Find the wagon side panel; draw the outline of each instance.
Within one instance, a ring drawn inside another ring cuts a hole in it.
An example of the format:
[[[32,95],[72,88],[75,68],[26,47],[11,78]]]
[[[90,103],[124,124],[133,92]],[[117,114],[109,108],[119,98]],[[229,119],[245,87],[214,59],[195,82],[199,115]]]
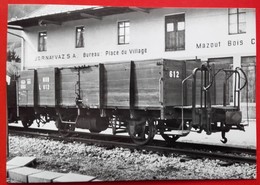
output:
[[[20,72],[20,76],[18,82],[18,102],[19,106],[29,107],[33,107],[35,102],[34,99],[35,95],[34,91],[35,75],[35,70],[29,70],[27,71],[22,71]]]
[[[123,108],[129,108],[130,85],[130,62],[121,62],[123,63],[118,63],[104,64],[104,74],[103,79],[104,77],[103,87],[103,91],[104,95],[103,99],[103,103],[105,107],[109,107],[116,108],[114,107]]]
[[[38,100],[37,102],[38,106],[43,107],[54,107],[56,104],[56,85],[55,81],[56,73],[56,69],[54,68],[46,68],[42,69],[38,69],[37,72],[37,79],[38,85],[37,89],[38,93]]]
[[[140,108],[159,108],[161,107],[162,99],[160,92],[161,89],[160,84],[162,81],[162,60],[158,59],[160,60],[154,60],[136,61],[134,62],[135,70],[134,78],[135,90],[135,107]]]
[[[64,68],[59,71],[59,104],[60,106],[71,107],[75,107],[76,105],[76,101],[75,101],[77,96],[75,91],[76,85],[78,78],[78,72],[76,69],[72,68]]]
[[[171,106],[182,105],[182,100],[184,104],[186,100],[186,96],[181,94],[183,93],[184,95],[185,91],[185,87],[184,85],[182,89],[182,81],[185,77],[185,62],[183,61],[166,60],[165,62],[164,60],[163,81],[163,90],[164,94],[163,103],[164,106]]]
[[[80,93],[83,103],[84,106],[92,108],[98,108],[99,106],[99,67],[97,66],[91,66],[89,67],[80,69]]]

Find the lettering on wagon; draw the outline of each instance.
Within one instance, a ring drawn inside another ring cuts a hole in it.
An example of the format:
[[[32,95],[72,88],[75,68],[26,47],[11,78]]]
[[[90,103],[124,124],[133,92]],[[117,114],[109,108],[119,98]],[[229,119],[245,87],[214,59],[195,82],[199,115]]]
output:
[[[169,77],[172,78],[179,78],[180,76],[180,72],[178,71],[169,71]]]
[[[20,84],[21,82],[20,87],[22,89],[26,89],[26,80],[21,80]]]
[[[42,84],[39,84],[39,88],[40,92],[42,90],[50,90],[50,85],[49,84],[50,80],[48,76],[46,77],[42,77]]]
[[[41,85],[40,83],[39,88],[39,90],[42,91],[50,90],[50,85],[48,84],[43,84]]]

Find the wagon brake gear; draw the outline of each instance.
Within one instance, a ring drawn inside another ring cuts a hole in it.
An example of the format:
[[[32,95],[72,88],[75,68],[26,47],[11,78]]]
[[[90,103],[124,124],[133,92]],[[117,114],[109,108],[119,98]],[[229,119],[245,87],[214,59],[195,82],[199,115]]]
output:
[[[61,113],[63,112],[60,109],[58,112],[56,118],[55,124],[58,129],[59,133],[64,136],[69,136],[71,131],[75,131],[76,124],[79,118],[80,113],[80,109],[77,109],[77,115],[76,113],[72,114],[68,114],[68,112]]]
[[[64,124],[60,117],[62,116],[58,116],[56,119],[55,124],[60,134],[65,137],[70,135],[70,132],[75,130],[75,124],[67,124],[69,123]]]
[[[40,127],[40,123],[45,124],[50,121],[50,119],[47,114],[43,114],[45,115],[38,115],[36,119],[35,118],[38,127]]]
[[[125,124],[126,123],[119,119],[121,118],[117,116],[115,116],[110,119],[110,123],[112,128],[112,134],[115,135],[118,133],[123,133],[127,132]]]

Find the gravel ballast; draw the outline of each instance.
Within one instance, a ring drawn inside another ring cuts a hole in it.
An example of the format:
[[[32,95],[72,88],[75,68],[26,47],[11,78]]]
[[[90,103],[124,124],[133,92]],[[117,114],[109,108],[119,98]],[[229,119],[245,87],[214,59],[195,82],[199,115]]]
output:
[[[186,156],[179,156],[173,154],[169,156],[165,156],[161,154],[143,151],[132,151],[128,149],[120,148],[115,148],[109,149],[102,147],[75,142],[71,143],[52,140],[44,138],[31,138],[22,136],[15,136],[11,135],[9,138],[9,156],[7,160],[9,160],[17,156],[21,156],[36,157],[37,163],[35,168],[50,171],[66,173],[71,172],[86,175],[94,176],[101,180],[106,181],[143,180],[162,180],[197,179],[256,179],[256,165],[242,164],[235,163],[233,164],[227,164],[218,160],[204,159],[192,159]]]

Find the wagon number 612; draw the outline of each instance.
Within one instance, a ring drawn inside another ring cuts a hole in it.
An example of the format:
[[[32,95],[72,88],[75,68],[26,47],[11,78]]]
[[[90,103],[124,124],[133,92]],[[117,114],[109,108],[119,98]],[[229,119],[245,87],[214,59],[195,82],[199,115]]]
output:
[[[169,77],[172,78],[179,78],[180,74],[179,75],[179,71],[169,71]]]

